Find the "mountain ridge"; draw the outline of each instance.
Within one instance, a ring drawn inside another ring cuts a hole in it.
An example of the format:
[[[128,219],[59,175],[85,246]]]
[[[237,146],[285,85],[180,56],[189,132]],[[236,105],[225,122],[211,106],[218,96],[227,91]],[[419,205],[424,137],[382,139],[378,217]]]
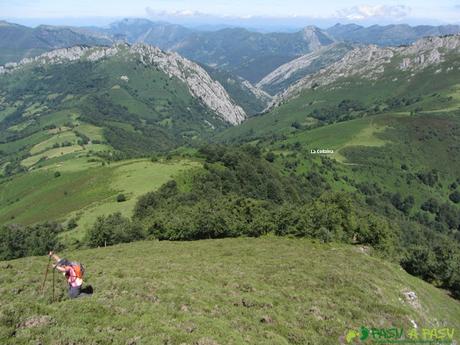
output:
[[[408,46],[392,47],[379,47],[375,45],[365,46],[359,47],[347,53],[342,59],[323,69],[315,74],[307,76],[291,86],[285,91],[277,96],[274,104],[277,104],[295,96],[304,89],[309,88],[329,85],[339,79],[359,75],[367,79],[376,79],[385,71],[385,67],[390,65],[394,59],[400,58],[397,68],[402,71],[418,70],[441,63],[444,59],[445,55],[450,52],[460,53],[460,34],[441,37],[430,37],[421,39]]]
[[[143,43],[154,45],[164,50],[177,52],[188,59],[227,71],[240,76],[255,85],[280,67],[306,54],[314,52],[321,48],[338,42],[356,44],[375,44],[381,46],[394,46],[410,44],[421,37],[460,33],[460,25],[431,26],[427,25],[413,26],[402,24],[381,26],[377,25],[366,27],[354,24],[340,24],[324,29],[309,25],[295,32],[273,32],[263,33],[240,27],[223,28],[212,31],[203,31],[165,22],[158,22],[143,18],[130,18],[113,22],[107,27],[75,27],[42,25],[33,29],[23,26],[6,22],[0,28],[0,48],[5,48],[0,56],[0,65],[9,62],[16,62],[24,57],[36,56],[46,51],[82,44],[93,46],[100,45],[110,45],[122,41],[132,44]],[[11,30],[15,31],[15,36],[24,38],[12,40],[8,34]]]
[[[345,54],[347,52],[352,49],[352,46],[344,43],[335,43],[328,46],[323,47],[311,53],[309,53],[291,61],[277,68],[258,82],[256,86],[273,94],[276,94],[283,90],[290,85],[307,75],[311,75],[334,62],[340,60]]]
[[[77,46],[70,48],[63,48],[46,53],[34,58],[26,58],[17,63],[10,63],[0,67],[0,74],[11,73],[29,65],[34,64],[44,65],[49,64],[57,64],[85,59],[93,62],[110,57],[122,52],[124,48],[129,54],[134,55],[144,64],[156,65],[169,75],[177,77],[188,85],[189,89],[194,96],[202,101],[212,110],[219,114],[222,119],[234,125],[243,121],[246,116],[244,110],[233,102],[223,87],[219,83],[212,80],[209,76],[206,71],[196,64],[182,57],[176,53],[167,53],[158,48],[143,44],[128,45],[126,44],[118,44],[111,47],[87,47]]]
[[[82,32],[71,27],[44,25],[39,26],[35,28],[31,28],[21,25],[3,21],[0,27],[0,51],[3,51],[0,55],[0,65],[9,62],[14,62],[26,57],[36,56],[48,51],[60,48],[73,46],[78,44],[97,45],[107,45],[113,42],[109,39],[97,36],[90,32]]]

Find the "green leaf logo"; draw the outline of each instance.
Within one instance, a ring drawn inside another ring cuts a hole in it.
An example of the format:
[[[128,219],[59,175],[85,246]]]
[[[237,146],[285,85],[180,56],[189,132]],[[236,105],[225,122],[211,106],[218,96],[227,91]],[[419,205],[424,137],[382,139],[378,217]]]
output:
[[[366,329],[368,328],[362,326],[361,329],[361,334],[360,339],[361,341],[365,341],[369,336],[369,329]]]
[[[351,343],[355,338],[359,336],[359,332],[358,332],[354,330],[349,330],[347,334],[345,340],[346,338],[347,343]]]

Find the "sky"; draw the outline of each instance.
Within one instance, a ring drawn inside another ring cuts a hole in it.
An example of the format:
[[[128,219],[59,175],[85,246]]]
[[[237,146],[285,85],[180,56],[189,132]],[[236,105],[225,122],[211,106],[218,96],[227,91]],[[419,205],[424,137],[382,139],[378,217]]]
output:
[[[460,0],[389,0],[385,1],[375,0],[329,0],[325,1],[295,0],[128,0],[0,0],[0,19],[7,20],[31,26],[42,24],[69,25],[106,25],[115,20],[127,17],[136,17],[167,21],[192,26],[207,25],[272,26],[282,26],[291,27],[310,25],[329,26],[338,22],[343,23],[353,22],[364,25],[397,23],[420,24],[460,24]]]

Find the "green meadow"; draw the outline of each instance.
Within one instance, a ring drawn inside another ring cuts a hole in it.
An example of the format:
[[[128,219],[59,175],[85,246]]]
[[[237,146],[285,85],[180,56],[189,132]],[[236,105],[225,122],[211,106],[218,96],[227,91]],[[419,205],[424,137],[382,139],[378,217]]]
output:
[[[198,163],[191,161],[152,162],[146,159],[141,159],[118,162],[103,166],[96,162],[88,163],[86,158],[76,158],[63,161],[3,181],[0,185],[0,221],[4,223],[12,223],[31,224],[51,220],[57,220],[64,221],[70,218],[76,218],[79,226],[72,234],[80,233],[93,223],[97,216],[117,212],[121,212],[126,215],[130,215],[138,196],[150,191],[155,190],[170,179],[193,167],[197,167]],[[123,202],[116,202],[117,194],[124,194],[127,200]],[[60,173],[59,177],[54,176],[56,172]]]
[[[447,293],[407,274],[398,266],[369,255],[367,248],[334,244],[320,244],[300,239],[268,237],[256,239],[248,238],[183,242],[169,242],[147,241],[104,248],[61,253],[67,258],[80,261],[86,265],[87,283],[92,285],[95,291],[92,297],[75,300],[66,300],[64,279],[60,275],[56,275],[55,302],[52,301],[52,274],[49,274],[43,295],[39,292],[48,258],[32,257],[1,263],[2,301],[0,308],[0,341],[4,344],[98,344],[204,344],[208,345],[279,344],[338,344],[350,329],[362,327],[397,327],[409,332],[415,323],[419,328],[444,327],[455,328],[455,340],[459,342],[460,303],[450,298]],[[411,301],[405,296],[409,292],[414,292],[417,298]]]

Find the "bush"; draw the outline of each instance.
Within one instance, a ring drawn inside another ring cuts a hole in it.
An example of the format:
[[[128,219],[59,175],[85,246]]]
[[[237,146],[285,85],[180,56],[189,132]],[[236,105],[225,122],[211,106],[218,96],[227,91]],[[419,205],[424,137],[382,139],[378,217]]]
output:
[[[457,204],[458,203],[460,203],[460,193],[459,191],[455,191],[449,195],[449,199],[453,202]]]
[[[404,198],[403,198],[399,192],[394,194],[391,198],[391,202],[395,208],[399,210],[405,214],[408,215],[410,211],[413,207],[415,203],[415,200],[413,196],[409,195],[408,197]]]
[[[142,228],[139,224],[131,222],[128,218],[123,217],[119,212],[106,217],[104,216],[98,217],[94,225],[88,230],[86,241],[90,247],[99,247],[112,245],[120,243],[125,243],[140,240],[146,237]]]
[[[78,226],[77,222],[75,218],[71,218],[67,223],[67,229],[70,230],[74,229]]]
[[[171,208],[169,207],[156,209],[147,219],[149,226],[149,233],[159,239],[164,240],[196,240],[201,239],[243,236],[257,237],[274,230],[274,224],[272,221],[272,216],[267,203],[247,198],[241,198],[234,195],[230,197],[222,197],[218,199],[210,200],[202,200],[196,203],[191,204],[183,203]]]
[[[422,172],[417,174],[418,179],[423,183],[431,187],[433,187],[439,180],[438,172],[435,170],[433,170],[429,172]]]
[[[436,199],[432,198],[430,198],[421,205],[421,209],[425,211],[427,211],[431,213],[437,213],[439,209],[439,204]]]
[[[265,158],[268,162],[273,163],[275,161],[276,157],[274,153],[270,151],[270,152],[267,153],[265,157]]]
[[[116,199],[118,203],[119,202],[123,202],[126,201],[126,198],[124,194],[118,194]]]
[[[54,174],[54,177],[57,178],[61,176],[61,173],[58,171],[57,170]]]
[[[296,129],[302,129],[302,125],[298,122],[296,121],[292,123],[291,126],[292,127]]]
[[[61,227],[56,223],[44,223],[33,226],[8,225],[0,228],[0,260],[8,260],[26,256],[41,255],[45,255],[51,250],[58,249],[58,245],[57,234],[61,231]]]

